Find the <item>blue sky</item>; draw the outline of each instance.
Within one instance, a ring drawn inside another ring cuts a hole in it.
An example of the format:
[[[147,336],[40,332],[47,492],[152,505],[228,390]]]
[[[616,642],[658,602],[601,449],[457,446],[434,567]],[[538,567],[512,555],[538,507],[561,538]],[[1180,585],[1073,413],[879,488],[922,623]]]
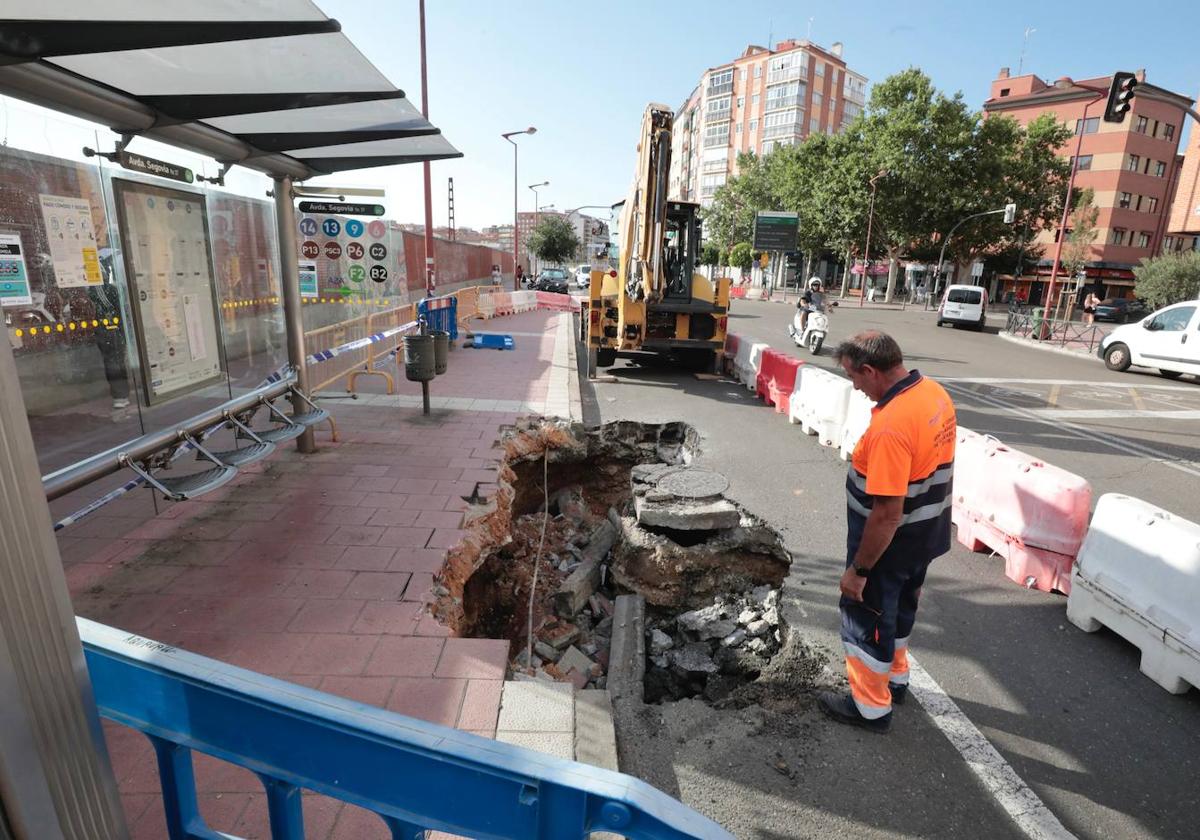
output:
[[[1118,69],[1147,68],[1149,82],[1193,96],[1200,92],[1200,2],[1165,2],[1065,4],[1047,2],[985,3],[974,0],[954,2],[789,2],[765,0],[666,2],[654,0],[571,3],[546,0],[427,0],[431,118],[466,157],[433,165],[434,224],[446,222],[446,178],[454,176],[458,225],[475,226],[512,221],[512,149],[498,134],[534,125],[538,134],[520,138],[520,209],[533,209],[533,194],[525,185],[550,180],[541,201],[561,209],[588,204],[610,204],[623,198],[632,175],[641,112],[650,100],[678,107],[707,68],[733,60],[748,44],[807,35],[820,46],[841,40],[848,65],[874,82],[911,65],[922,67],[943,90],[960,91],[978,108],[1000,66],[1018,67],[1025,27],[1033,27],[1024,67],[1046,78],[1099,76]],[[417,0],[315,0],[369,58],[420,107]],[[385,186],[388,216],[403,221],[423,220],[420,165],[346,173],[327,180],[343,185]]]

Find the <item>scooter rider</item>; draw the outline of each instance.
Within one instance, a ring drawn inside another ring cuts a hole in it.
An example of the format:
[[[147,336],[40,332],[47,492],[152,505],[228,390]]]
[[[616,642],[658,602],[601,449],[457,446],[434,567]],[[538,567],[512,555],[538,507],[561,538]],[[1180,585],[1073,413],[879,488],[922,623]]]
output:
[[[825,311],[825,298],[822,288],[821,280],[813,275],[808,284],[808,289],[803,293],[799,306],[802,312],[801,319],[801,334],[806,330],[809,313]]]

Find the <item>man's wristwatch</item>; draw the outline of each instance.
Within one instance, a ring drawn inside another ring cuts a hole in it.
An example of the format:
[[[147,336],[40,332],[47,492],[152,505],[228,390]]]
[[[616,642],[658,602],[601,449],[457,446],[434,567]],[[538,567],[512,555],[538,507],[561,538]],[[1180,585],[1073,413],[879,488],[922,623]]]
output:
[[[852,565],[856,575],[864,578],[869,576],[870,570],[871,569],[856,564]]]

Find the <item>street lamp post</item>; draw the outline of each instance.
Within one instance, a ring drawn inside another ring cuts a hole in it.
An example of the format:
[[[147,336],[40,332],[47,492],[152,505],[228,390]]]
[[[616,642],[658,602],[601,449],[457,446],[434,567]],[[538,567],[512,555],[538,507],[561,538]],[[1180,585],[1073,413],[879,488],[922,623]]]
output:
[[[962,219],[954,225],[944,238],[939,254],[939,258],[933,279],[933,286],[924,303],[923,310],[928,310],[930,300],[937,292],[938,286],[943,268],[945,250],[954,233],[961,225],[970,220],[988,215],[1005,214],[1005,223],[1011,223],[1015,218],[1016,205],[1011,203],[1004,208],[972,214]]]
[[[502,133],[501,137],[513,145],[514,153],[513,193],[514,205],[513,230],[514,286],[514,291],[520,291],[517,279],[517,268],[519,264],[518,209],[518,145],[512,137],[523,134],[531,135],[536,133],[536,128],[531,126],[524,130]]]
[[[877,189],[877,181],[887,175],[887,170],[881,169],[876,175],[869,179],[871,190],[871,195],[868,224],[866,239],[864,246],[863,274],[860,298],[860,308],[864,305],[866,295],[870,264],[869,251],[873,221],[873,212]]]
[[[534,214],[534,221],[533,228],[535,231],[539,223],[539,210],[538,201],[539,203],[538,189],[545,186],[548,186],[550,182],[548,180],[526,187],[533,191],[535,197]],[[535,256],[531,252],[531,273],[537,274],[534,271],[533,260]]]

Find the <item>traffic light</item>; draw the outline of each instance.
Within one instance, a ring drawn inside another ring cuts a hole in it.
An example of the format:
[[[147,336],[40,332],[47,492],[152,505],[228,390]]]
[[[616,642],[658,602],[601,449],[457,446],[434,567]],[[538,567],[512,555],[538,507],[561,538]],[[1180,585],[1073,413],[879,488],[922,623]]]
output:
[[[1003,221],[1007,224],[1011,224],[1015,221],[1016,211],[1016,203],[1007,203],[1004,208]]]
[[[1116,72],[1113,77],[1108,95],[1103,119],[1108,122],[1117,123],[1123,122],[1131,107],[1138,81],[1135,73],[1125,72]]]

